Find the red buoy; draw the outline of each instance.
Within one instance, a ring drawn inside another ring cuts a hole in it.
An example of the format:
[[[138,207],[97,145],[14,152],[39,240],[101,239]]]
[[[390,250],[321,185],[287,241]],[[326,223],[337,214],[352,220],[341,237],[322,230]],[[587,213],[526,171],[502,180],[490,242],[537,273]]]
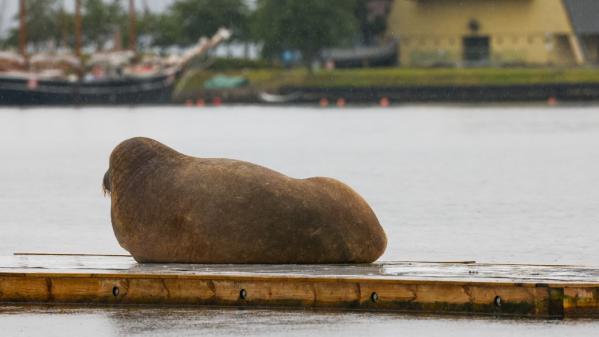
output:
[[[218,106],[222,105],[222,100],[219,96],[213,98],[212,103],[213,105],[218,107]]]
[[[196,104],[197,107],[204,107],[205,105],[205,100],[203,99],[197,99]]]
[[[341,108],[345,107],[346,103],[346,100],[343,98],[339,98],[336,103],[337,107]]]
[[[321,98],[319,103],[321,107],[327,107],[329,104],[329,102],[327,98],[323,97],[324,98]]]
[[[558,101],[556,97],[554,96],[550,96],[547,101],[548,105],[553,106],[557,105],[558,103]]]

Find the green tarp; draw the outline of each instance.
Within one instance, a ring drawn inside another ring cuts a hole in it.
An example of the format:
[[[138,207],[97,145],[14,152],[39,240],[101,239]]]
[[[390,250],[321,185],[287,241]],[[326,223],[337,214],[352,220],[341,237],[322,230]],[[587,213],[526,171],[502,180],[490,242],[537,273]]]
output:
[[[203,85],[205,89],[230,89],[242,87],[248,85],[249,81],[244,77],[234,76],[217,75],[206,81]]]

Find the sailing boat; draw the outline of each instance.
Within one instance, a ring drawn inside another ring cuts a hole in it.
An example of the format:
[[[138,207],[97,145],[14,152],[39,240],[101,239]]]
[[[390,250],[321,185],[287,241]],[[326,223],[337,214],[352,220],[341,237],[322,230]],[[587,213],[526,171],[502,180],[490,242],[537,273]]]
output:
[[[196,46],[187,51],[180,57],[172,57],[162,62],[159,67],[142,69],[129,63],[135,53],[135,38],[130,38],[130,51],[94,55],[90,60],[94,67],[90,73],[82,73],[83,66],[79,64],[79,75],[62,76],[54,71],[36,71],[19,69],[0,72],[0,105],[85,105],[166,103],[170,101],[174,86],[191,60],[216,47],[231,36],[231,32],[222,27],[212,38],[202,38]],[[81,23],[80,0],[76,0],[76,53],[79,58],[63,57],[52,61],[75,65],[81,58]],[[36,60],[27,57],[25,50],[25,0],[20,0],[20,44],[21,58],[13,55],[12,59],[16,64],[23,59],[29,59],[29,63]],[[112,65],[114,72],[108,75],[95,73],[96,65],[101,63]],[[135,17],[133,0],[130,1],[131,32],[130,36],[134,36]],[[42,63],[46,61],[51,62],[51,57],[42,58]]]

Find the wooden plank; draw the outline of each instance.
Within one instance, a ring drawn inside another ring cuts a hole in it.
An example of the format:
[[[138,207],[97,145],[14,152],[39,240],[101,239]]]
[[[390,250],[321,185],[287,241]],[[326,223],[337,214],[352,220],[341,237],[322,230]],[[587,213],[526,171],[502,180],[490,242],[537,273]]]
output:
[[[15,274],[5,277],[0,277],[0,301],[5,302],[45,302],[50,301],[48,287],[48,279],[41,277],[27,277],[21,274]]]
[[[0,257],[0,303],[69,303],[115,305],[146,304],[173,305],[202,305],[307,308],[333,308],[420,313],[508,316],[542,318],[558,318],[599,317],[599,268],[570,266],[499,265],[487,264],[390,262],[367,265],[304,266],[224,265],[140,265],[125,256],[22,255],[10,257]]]
[[[70,253],[43,253],[21,252],[17,252],[12,254],[14,255],[12,256],[55,256],[59,257],[61,256],[84,257],[124,257],[131,258],[131,255],[119,254],[92,254]]]
[[[595,317],[599,317],[599,286],[595,287],[581,287],[571,286],[569,287],[565,287],[563,291],[563,299],[564,297],[563,306],[564,316],[576,318]]]

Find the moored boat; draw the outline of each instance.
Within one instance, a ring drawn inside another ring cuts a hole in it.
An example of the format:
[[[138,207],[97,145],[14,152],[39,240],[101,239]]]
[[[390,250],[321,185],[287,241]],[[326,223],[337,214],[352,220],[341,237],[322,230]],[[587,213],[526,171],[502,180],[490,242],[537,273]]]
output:
[[[73,80],[58,78],[47,78],[30,73],[6,73],[0,76],[0,105],[44,105],[49,104],[60,105],[83,104],[132,104],[155,103],[165,103],[169,101],[176,81],[182,71],[176,71],[163,73],[146,77],[130,77],[101,79],[90,81]]]
[[[230,38],[232,32],[222,27],[212,38],[201,38],[196,46],[188,50],[181,56],[172,55],[166,58],[142,56],[136,57],[134,45],[129,50],[105,52],[93,54],[86,63],[82,63],[80,40],[78,36],[75,54],[46,52],[28,56],[25,51],[26,45],[23,39],[20,43],[20,54],[0,51],[0,105],[27,105],[140,104],[169,103],[177,81],[182,75],[190,62]],[[76,19],[80,21],[79,0],[76,6]],[[80,37],[80,23],[75,34]],[[24,21],[22,13],[20,20]],[[20,29],[24,29],[23,22]]]
[[[187,52],[174,63],[169,59],[164,67],[123,66],[117,65],[117,74],[104,75],[95,73],[93,66],[90,72],[81,77],[63,74],[57,74],[51,71],[34,72],[30,71],[7,71],[0,74],[0,105],[34,105],[49,104],[60,105],[83,104],[136,104],[165,103],[169,102],[176,82],[181,76],[191,60],[214,48],[230,37],[230,32],[226,29],[221,29],[210,39],[201,39],[198,45]]]

